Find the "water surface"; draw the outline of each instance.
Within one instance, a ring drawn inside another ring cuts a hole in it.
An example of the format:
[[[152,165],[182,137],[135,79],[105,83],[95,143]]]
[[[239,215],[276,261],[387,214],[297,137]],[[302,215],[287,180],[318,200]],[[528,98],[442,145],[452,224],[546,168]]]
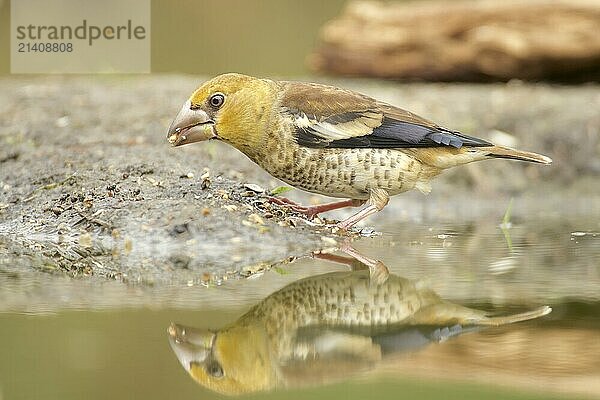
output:
[[[294,367],[285,384],[270,385],[244,397],[297,398],[362,398],[367,394],[387,397],[438,398],[442,390],[445,398],[594,398],[600,396],[600,228],[598,215],[565,218],[518,219],[503,228],[496,217],[464,222],[397,221],[381,224],[382,235],[352,242],[357,251],[386,265],[393,279],[401,279],[404,286],[435,295],[446,305],[486,311],[494,315],[508,315],[549,306],[554,310],[547,316],[506,325],[470,329],[471,323],[455,320],[420,321],[419,326],[379,325],[371,329],[332,329],[331,325],[315,322],[304,327],[295,345],[295,356],[282,363],[288,368]],[[225,281],[222,286],[181,285],[139,286],[94,279],[74,279],[31,271],[11,265],[2,265],[0,276],[2,313],[0,317],[0,399],[132,398],[222,398],[220,394],[197,383],[184,368],[170,346],[168,330],[172,322],[201,331],[225,331],[239,325],[240,318],[255,306],[276,299],[279,290],[300,285],[297,281],[333,273],[343,277],[358,273],[368,285],[378,285],[366,270],[351,272],[350,266],[308,256],[245,280]],[[255,353],[260,341],[251,335],[239,335],[231,344],[233,364],[227,368],[241,368],[240,356]],[[282,321],[299,311],[299,296],[279,302]],[[324,353],[314,352],[318,345],[330,350]],[[374,343],[382,352],[373,352]]]

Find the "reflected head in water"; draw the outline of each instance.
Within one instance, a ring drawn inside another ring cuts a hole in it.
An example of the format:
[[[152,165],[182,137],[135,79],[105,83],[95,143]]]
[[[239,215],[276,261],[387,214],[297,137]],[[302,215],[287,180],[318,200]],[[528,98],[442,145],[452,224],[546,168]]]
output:
[[[272,364],[270,354],[268,341],[263,331],[246,326],[233,326],[218,332],[210,331],[204,331],[172,324],[168,330],[171,346],[177,357],[188,373],[198,382],[210,389],[220,393],[231,394],[240,394],[271,389],[274,385],[275,379],[274,375],[275,369]]]
[[[383,359],[391,355],[417,350],[433,342],[441,342],[465,332],[485,326],[497,326],[532,319],[548,314],[552,309],[545,307],[519,314],[493,317],[484,311],[469,308],[443,300],[433,291],[417,283],[392,274],[382,274],[381,263],[360,255],[352,249],[346,249],[348,253],[359,257],[361,262],[345,257],[324,254],[320,257],[352,265],[352,271],[334,272],[298,280],[273,293],[257,304],[230,326],[218,331],[208,331],[172,324],[168,330],[171,347],[186,370],[200,384],[217,392],[231,395],[276,389],[324,384],[345,378],[351,374],[372,369]]]

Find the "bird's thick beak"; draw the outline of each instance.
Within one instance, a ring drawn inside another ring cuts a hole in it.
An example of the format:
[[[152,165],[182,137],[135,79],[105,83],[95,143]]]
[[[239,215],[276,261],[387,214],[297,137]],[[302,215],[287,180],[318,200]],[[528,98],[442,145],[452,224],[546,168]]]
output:
[[[189,372],[192,363],[202,364],[210,354],[216,335],[214,332],[201,330],[172,323],[167,330],[169,337],[169,342],[174,353],[184,368]]]
[[[200,109],[190,109],[191,104],[189,99],[183,106],[176,117],[171,124],[168,130],[167,139],[172,146],[177,146],[206,140],[216,138],[214,127],[214,121],[212,121],[206,112]]]

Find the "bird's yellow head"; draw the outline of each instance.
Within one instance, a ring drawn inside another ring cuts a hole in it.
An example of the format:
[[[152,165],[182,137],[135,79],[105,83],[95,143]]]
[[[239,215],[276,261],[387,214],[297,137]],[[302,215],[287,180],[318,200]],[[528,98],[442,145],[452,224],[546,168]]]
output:
[[[230,73],[217,76],[200,86],[185,103],[168,130],[167,139],[174,146],[212,139],[218,139],[228,142],[243,152],[247,152],[259,145],[262,138],[262,133],[272,111],[274,94],[276,89],[273,81],[261,79],[234,73]]]
[[[193,379],[206,388],[226,395],[236,395],[272,389],[276,386],[275,370],[271,358],[266,335],[260,324],[255,324],[231,327],[220,331],[205,331],[173,324],[168,329],[170,343],[173,350],[180,362]]]

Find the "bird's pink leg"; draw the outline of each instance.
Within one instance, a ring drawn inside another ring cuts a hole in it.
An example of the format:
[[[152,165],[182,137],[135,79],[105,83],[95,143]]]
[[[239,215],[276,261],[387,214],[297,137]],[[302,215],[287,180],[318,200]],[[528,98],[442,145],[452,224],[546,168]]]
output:
[[[359,269],[354,265],[357,263],[357,260],[351,257],[347,257],[328,253],[314,252],[311,257],[315,258],[328,261],[335,263],[346,265],[350,267],[354,270],[355,269]],[[365,264],[359,261],[358,261],[359,265]]]
[[[362,205],[366,202],[363,200],[355,200],[349,199],[351,200],[347,200],[341,201],[328,203],[312,206],[305,207],[305,213],[311,218],[321,213],[347,207],[357,207]]]
[[[382,210],[386,206],[389,201],[389,195],[386,190],[380,189],[372,189],[369,200],[369,205],[355,214],[348,218],[343,221],[339,222],[337,225],[338,228],[346,230],[353,226],[360,221],[365,218]]]
[[[364,204],[365,200],[346,200],[328,203],[312,206],[303,206],[286,198],[276,197],[270,197],[269,201],[279,205],[286,206],[293,210],[304,214],[311,219],[318,214],[325,212],[347,207],[356,207]]]
[[[363,255],[352,247],[346,244],[339,249],[357,260],[368,267],[370,275],[370,279],[378,284],[382,284],[386,282],[390,274],[388,269],[386,265],[382,262],[378,260],[373,259]]]
[[[389,270],[381,261],[373,259],[363,255],[348,244],[344,244],[338,249],[352,257],[345,257],[327,253],[313,253],[313,257],[329,261],[347,265],[354,271],[360,270],[366,266],[368,268],[371,280],[378,284],[382,284],[389,278]]]

